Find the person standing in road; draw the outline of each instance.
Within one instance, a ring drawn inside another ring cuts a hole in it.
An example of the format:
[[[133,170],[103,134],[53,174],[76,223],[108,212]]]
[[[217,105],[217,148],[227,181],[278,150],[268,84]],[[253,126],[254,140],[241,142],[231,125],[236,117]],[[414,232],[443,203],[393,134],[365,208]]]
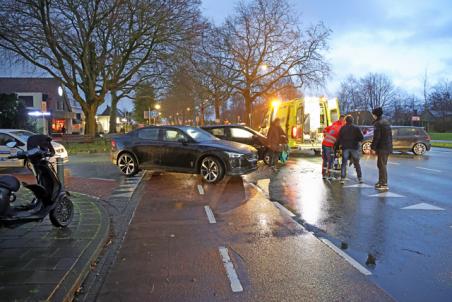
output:
[[[375,118],[374,125],[374,129],[373,140],[371,145],[371,149],[373,154],[377,153],[377,165],[379,172],[379,179],[375,186],[378,190],[389,190],[388,186],[387,165],[389,154],[391,154],[393,149],[392,138],[392,132],[390,123],[385,119],[382,118],[383,114],[383,111],[381,107],[373,109],[372,114]]]
[[[344,185],[347,171],[347,163],[350,158],[354,164],[356,171],[359,183],[363,183],[362,178],[362,173],[359,160],[360,160],[360,143],[364,139],[363,135],[361,131],[358,127],[353,124],[354,120],[352,116],[345,117],[346,125],[342,127],[338,136],[337,140],[335,144],[335,149],[342,147],[342,153],[341,176],[341,183]]]
[[[271,124],[268,132],[267,139],[267,145],[271,152],[270,165],[274,170],[276,163],[278,161],[279,155],[283,148],[283,144],[287,144],[287,137],[284,132],[280,124],[280,118],[276,118]]]
[[[346,117],[343,115],[341,115],[339,120],[335,122],[331,125],[325,128],[323,131],[324,138],[322,142],[322,178],[325,179],[331,177],[330,172],[332,168],[334,160],[334,146],[338,137],[340,130],[345,123],[344,118]]]

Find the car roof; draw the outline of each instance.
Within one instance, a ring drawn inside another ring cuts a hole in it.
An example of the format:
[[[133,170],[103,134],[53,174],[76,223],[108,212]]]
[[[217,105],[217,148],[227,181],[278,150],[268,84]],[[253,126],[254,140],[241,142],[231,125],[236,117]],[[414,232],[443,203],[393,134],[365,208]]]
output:
[[[228,127],[238,127],[249,128],[249,127],[243,124],[221,124],[217,125],[212,125],[202,126],[202,128],[213,128],[226,127],[230,128]]]

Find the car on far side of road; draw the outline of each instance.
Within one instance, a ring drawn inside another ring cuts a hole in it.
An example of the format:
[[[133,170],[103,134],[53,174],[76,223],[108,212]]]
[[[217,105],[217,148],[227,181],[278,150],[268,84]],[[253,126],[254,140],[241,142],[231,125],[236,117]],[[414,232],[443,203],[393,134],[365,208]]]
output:
[[[259,160],[263,160],[268,165],[270,161],[270,156],[269,149],[267,146],[267,137],[260,133],[246,126],[238,124],[232,124],[228,125],[212,125],[201,127],[210,133],[220,139],[241,143],[252,146],[258,150],[258,156]]]
[[[23,160],[19,159],[8,159],[8,155],[9,156],[16,153],[19,148],[26,149],[27,140],[31,136],[36,134],[32,132],[26,130],[16,129],[0,129],[0,168],[21,167],[27,166],[27,162]],[[51,143],[55,150],[55,154],[54,158],[58,157],[63,158],[63,162],[68,162],[68,155],[67,151],[63,145],[59,143],[52,141]],[[18,147],[13,148],[9,148],[6,144],[11,141],[15,141],[17,146]],[[51,163],[55,161],[51,159]]]
[[[241,175],[249,173],[257,169],[258,158],[256,149],[248,145],[222,140],[199,128],[184,126],[150,126],[135,130],[124,135],[113,137],[111,141],[112,147],[111,157],[113,164],[117,165],[122,173],[127,176],[134,176],[140,169],[196,174],[201,174],[203,180],[209,183],[217,183],[226,175]]]
[[[405,126],[392,126],[393,146],[393,151],[406,152],[412,152],[416,155],[423,155],[431,149],[431,139],[430,137],[423,127]],[[371,145],[373,137],[373,126],[359,126],[363,132],[364,136],[364,140],[362,144],[362,152],[365,154],[370,154],[371,149]],[[364,133],[363,129],[369,130],[365,133]]]

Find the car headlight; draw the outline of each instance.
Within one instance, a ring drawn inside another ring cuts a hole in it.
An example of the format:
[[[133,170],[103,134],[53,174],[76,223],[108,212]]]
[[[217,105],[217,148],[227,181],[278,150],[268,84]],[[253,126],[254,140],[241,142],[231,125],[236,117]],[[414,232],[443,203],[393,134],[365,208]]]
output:
[[[226,153],[229,157],[230,158],[239,158],[243,156],[244,155],[240,153],[230,152],[226,152]]]

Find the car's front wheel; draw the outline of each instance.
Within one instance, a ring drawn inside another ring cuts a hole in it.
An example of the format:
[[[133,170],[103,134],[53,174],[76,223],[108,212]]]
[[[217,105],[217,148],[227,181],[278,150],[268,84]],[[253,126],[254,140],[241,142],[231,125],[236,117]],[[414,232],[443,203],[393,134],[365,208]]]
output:
[[[133,176],[138,173],[139,169],[138,168],[138,164],[134,156],[128,153],[124,153],[119,156],[118,161],[117,163],[120,170],[124,175],[129,177]]]
[[[421,143],[417,143],[413,146],[413,150],[412,150],[415,155],[424,155],[426,153],[427,149],[425,145],[426,144]]]
[[[371,152],[371,142],[364,142],[362,145],[362,152],[365,154],[370,154]]]
[[[224,176],[225,172],[223,166],[220,161],[216,158],[215,157],[207,156],[202,160],[200,168],[200,173],[204,181],[208,183],[216,183],[222,180]]]

